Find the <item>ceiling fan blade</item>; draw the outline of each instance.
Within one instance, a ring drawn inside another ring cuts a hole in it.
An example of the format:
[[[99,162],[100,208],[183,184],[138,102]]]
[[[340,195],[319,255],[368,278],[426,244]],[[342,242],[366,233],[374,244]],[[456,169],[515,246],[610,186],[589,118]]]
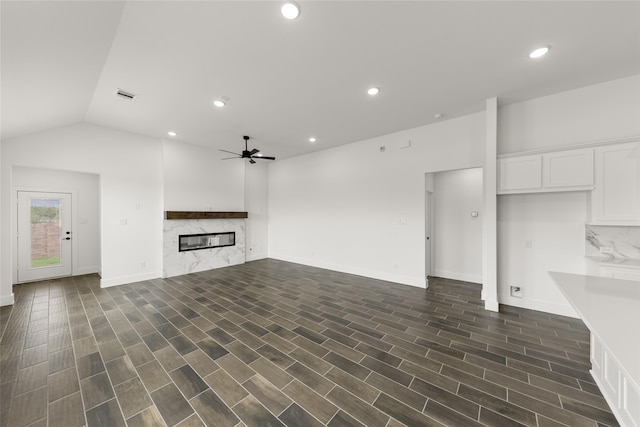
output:
[[[258,153],[260,150],[253,148],[255,149],[252,149],[249,153],[250,156],[252,156]]]
[[[255,159],[253,158],[258,159],[270,160],[274,160],[276,159],[275,157],[267,156],[253,156],[250,158]]]
[[[241,155],[238,153],[233,152],[225,150],[220,149],[219,151],[220,151],[232,154],[239,156]]]
[[[220,160],[226,160],[231,159],[242,158],[240,157],[226,157],[228,158],[223,158]]]
[[[255,164],[256,163],[251,157],[250,160],[250,164]]]

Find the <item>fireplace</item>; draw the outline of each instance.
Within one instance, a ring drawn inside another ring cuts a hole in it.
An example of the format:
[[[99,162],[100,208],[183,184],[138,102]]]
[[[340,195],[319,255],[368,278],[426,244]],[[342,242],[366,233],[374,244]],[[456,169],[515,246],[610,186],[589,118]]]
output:
[[[235,245],[235,232],[221,232],[217,233],[211,233],[193,234],[179,235],[178,250],[181,252],[187,251],[208,249]]]
[[[169,277],[245,263],[245,224],[247,216],[246,212],[166,212],[163,228],[163,277]]]

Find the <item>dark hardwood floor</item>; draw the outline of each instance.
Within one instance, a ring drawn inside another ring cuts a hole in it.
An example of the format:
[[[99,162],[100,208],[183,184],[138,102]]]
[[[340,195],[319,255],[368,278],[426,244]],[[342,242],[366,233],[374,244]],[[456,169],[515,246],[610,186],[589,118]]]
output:
[[[434,278],[427,290],[273,260],[262,260],[223,269],[102,289],[97,276],[82,276],[14,286],[16,305],[2,308],[0,426],[267,426],[364,426],[368,427],[425,426],[589,426],[618,425],[589,374],[589,332],[580,320],[504,306],[499,314],[483,310],[479,285]]]

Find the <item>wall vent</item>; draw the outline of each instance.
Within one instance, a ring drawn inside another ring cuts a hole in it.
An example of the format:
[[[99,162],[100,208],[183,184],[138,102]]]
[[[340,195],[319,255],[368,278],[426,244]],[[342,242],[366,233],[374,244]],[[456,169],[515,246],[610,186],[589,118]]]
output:
[[[138,97],[138,95],[118,88],[116,92],[116,96],[120,97],[120,98],[133,101],[134,100]]]

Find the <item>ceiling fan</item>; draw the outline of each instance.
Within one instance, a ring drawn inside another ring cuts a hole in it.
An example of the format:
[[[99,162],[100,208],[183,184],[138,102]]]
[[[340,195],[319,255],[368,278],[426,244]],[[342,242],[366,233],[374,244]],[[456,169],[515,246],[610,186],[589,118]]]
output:
[[[232,152],[225,150],[220,150],[220,151],[236,155],[233,157],[224,158],[221,160],[235,159],[233,158],[249,159],[250,164],[254,164],[256,163],[254,159],[275,160],[275,157],[265,156],[259,154],[259,150],[255,148],[249,151],[248,148],[248,141],[250,137],[245,135],[243,138],[245,142],[245,150],[242,151],[242,154]]]

